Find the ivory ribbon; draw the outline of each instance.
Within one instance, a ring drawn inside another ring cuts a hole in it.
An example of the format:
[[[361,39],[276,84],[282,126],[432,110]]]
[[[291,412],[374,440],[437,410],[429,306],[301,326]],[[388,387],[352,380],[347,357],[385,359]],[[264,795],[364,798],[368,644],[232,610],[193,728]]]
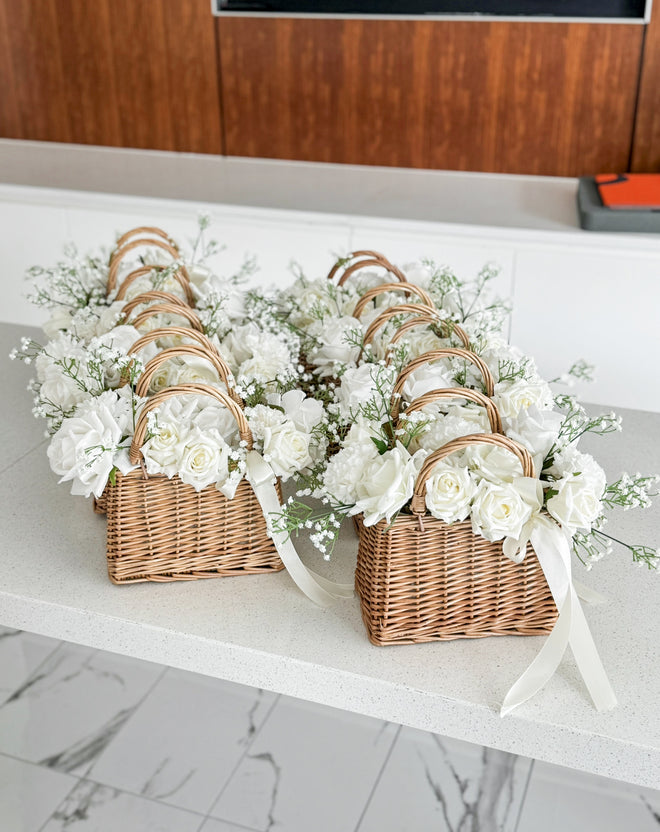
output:
[[[527,669],[511,688],[504,699],[500,714],[504,716],[537,693],[554,674],[569,644],[572,650],[581,674],[597,710],[604,711],[616,707],[617,701],[599,656],[580,603],[576,589],[571,579],[571,554],[568,535],[555,523],[542,515],[537,515],[531,525],[529,537],[547,581],[559,613],[558,621],[538,654]],[[503,549],[505,554],[515,559],[519,545],[525,551],[526,540],[518,541],[506,539]],[[586,600],[600,602],[604,599],[599,594],[580,586],[581,593]]]
[[[280,512],[282,508],[274,485],[276,478],[271,467],[257,451],[248,451],[246,462],[247,467],[246,476],[253,488],[266,520],[269,531],[279,555],[292,579],[305,595],[318,605],[326,607],[343,598],[352,598],[354,591],[352,584],[341,584],[330,581],[310,570],[302,563],[290,538],[286,532],[275,532],[268,518],[268,514]]]

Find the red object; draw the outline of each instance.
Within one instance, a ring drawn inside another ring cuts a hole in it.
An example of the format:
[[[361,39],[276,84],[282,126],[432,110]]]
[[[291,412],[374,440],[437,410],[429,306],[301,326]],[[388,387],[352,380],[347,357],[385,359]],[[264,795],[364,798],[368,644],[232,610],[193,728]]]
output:
[[[660,210],[660,174],[601,174],[594,177],[603,205],[614,210],[644,209],[651,210]]]

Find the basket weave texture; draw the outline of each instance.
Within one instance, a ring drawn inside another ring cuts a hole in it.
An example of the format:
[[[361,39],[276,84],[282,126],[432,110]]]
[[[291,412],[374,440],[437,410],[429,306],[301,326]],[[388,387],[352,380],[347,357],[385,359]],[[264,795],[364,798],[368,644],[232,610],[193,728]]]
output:
[[[241,481],[233,499],[229,500],[212,485],[198,491],[175,476],[149,475],[142,469],[135,469],[124,475],[117,471],[114,485],[109,483],[105,490],[107,517],[107,557],[109,578],[116,584],[135,582],[185,580],[231,575],[280,571],[284,567],[272,540],[267,534],[265,518],[253,489],[245,479]],[[137,460],[146,429],[146,414],[170,396],[193,392],[209,395],[221,401],[236,417],[241,435],[251,447],[249,428],[238,405],[224,393],[207,385],[191,384],[171,387],[151,397],[139,417],[131,449],[131,459]],[[281,500],[279,481],[276,487]]]
[[[356,576],[356,589],[360,598],[362,616],[370,641],[376,645],[403,644],[504,635],[541,635],[551,631],[558,614],[546,580],[533,549],[528,545],[524,560],[517,564],[502,554],[502,541],[491,542],[474,533],[469,520],[449,524],[428,514],[424,505],[425,483],[435,462],[472,443],[495,444],[514,449],[517,444],[503,436],[483,434],[463,437],[444,446],[427,460],[418,478],[412,503],[412,514],[400,514],[391,524],[384,520],[366,528],[361,516],[355,517],[359,543]]]

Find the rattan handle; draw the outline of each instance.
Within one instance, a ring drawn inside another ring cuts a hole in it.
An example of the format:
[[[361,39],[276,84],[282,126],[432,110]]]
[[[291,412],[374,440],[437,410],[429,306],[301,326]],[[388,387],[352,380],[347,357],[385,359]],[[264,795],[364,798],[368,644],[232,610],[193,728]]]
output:
[[[394,354],[391,347],[397,343],[407,332],[416,327],[421,326],[435,325],[443,328],[443,334],[447,333],[445,337],[449,338],[452,334],[456,334],[466,349],[470,349],[470,344],[469,337],[462,327],[450,320],[441,319],[431,314],[427,315],[420,314],[418,317],[405,322],[397,329],[390,339],[389,350],[386,356],[386,365],[390,363]]]
[[[115,299],[119,300],[123,299],[129,287],[139,278],[153,271],[158,271],[164,269],[165,267],[155,265],[151,266],[142,266],[129,273],[124,279],[117,292]],[[180,284],[184,292],[186,301],[191,307],[195,305],[195,298],[191,286],[189,274],[185,266],[181,263],[176,270],[172,273],[172,277]]]
[[[377,331],[391,319],[400,315],[409,314],[423,316],[425,320],[435,313],[434,308],[418,304],[399,304],[399,305],[388,307],[375,318],[368,327],[364,335],[363,342],[357,361],[359,362],[363,354],[365,347],[369,345],[373,340]]]
[[[178,315],[187,319],[193,329],[203,332],[203,326],[199,318],[195,312],[187,306],[181,305],[164,303],[151,306],[139,313],[131,323],[137,329],[143,323],[150,318],[160,314]]]
[[[372,300],[381,294],[394,291],[400,291],[404,292],[408,295],[412,295],[416,294],[421,300],[422,304],[427,307],[435,308],[434,302],[428,293],[422,288],[404,281],[403,283],[387,283],[373,288],[364,293],[356,305],[353,311],[352,316],[359,319],[363,311]]]
[[[237,403],[222,391],[209,385],[199,384],[183,384],[171,387],[161,391],[148,399],[144,405],[138,417],[134,435],[130,446],[129,457],[131,463],[136,464],[139,460],[142,446],[146,434],[148,422],[148,414],[168,399],[181,395],[192,393],[213,397],[226,407],[233,415],[238,425],[241,440],[246,442],[247,450],[251,450],[253,443],[252,434],[244,413]]]
[[[426,512],[425,489],[426,483],[435,465],[454,452],[462,450],[474,444],[492,445],[504,448],[515,454],[521,463],[524,477],[534,477],[534,469],[533,462],[530,452],[519,443],[503,435],[497,434],[471,434],[451,441],[429,455],[423,463],[417,478],[411,503],[411,510],[413,514],[422,515]]]
[[[170,293],[158,290],[153,290],[137,295],[123,306],[122,311],[124,318],[127,318],[138,306],[156,301],[189,308],[185,301]]]
[[[131,251],[137,248],[144,247],[154,247],[159,248],[171,255],[173,260],[177,260],[179,256],[178,250],[165,241],[158,238],[149,239],[147,238],[140,238],[128,242],[116,253],[111,262],[109,267],[107,285],[107,293],[108,295],[115,289],[118,271],[124,257]]]
[[[197,330],[189,328],[172,326],[172,327],[154,329],[145,334],[135,341],[128,352],[129,355],[135,355],[142,349],[149,344],[156,341],[161,338],[178,337],[186,337],[197,342],[203,347],[220,355],[218,348],[210,340],[204,333]]]
[[[499,412],[493,400],[485,396],[478,391],[467,388],[443,388],[429,391],[411,402],[406,409],[404,417],[410,413],[420,410],[436,401],[443,399],[462,398],[469,400],[484,407],[487,413],[492,433],[502,434],[503,430]],[[392,419],[398,424],[400,396],[393,402]]]
[[[207,360],[217,372],[220,380],[225,383],[229,395],[239,406],[243,406],[242,400],[233,388],[233,377],[230,369],[224,360],[216,351],[208,350],[202,346],[190,344],[182,344],[178,346],[167,348],[159,353],[146,364],[136,386],[136,394],[141,397],[147,396],[152,378],[160,366],[173,358],[183,356],[190,356]]]
[[[168,243],[174,248],[178,249],[176,244],[164,230],[158,227],[140,226],[129,230],[122,234],[116,241],[115,248],[110,257],[110,263],[116,255],[121,247],[127,243],[132,237],[148,235],[159,237]]]
[[[489,368],[481,358],[471,351],[459,348],[448,347],[424,353],[411,361],[403,368],[397,378],[393,389],[392,402],[399,397],[405,382],[410,375],[425,364],[442,358],[453,357],[463,358],[476,366],[480,371],[483,378],[487,397],[492,397],[494,390],[494,380]]]
[[[401,282],[406,282],[405,275],[384,256],[381,253],[369,250],[361,250],[350,253],[346,258],[338,260],[328,274],[328,279],[332,280],[341,267],[345,269],[338,283],[339,286],[343,285],[351,274],[363,268],[372,267],[378,267],[386,269],[388,271]],[[357,259],[355,263],[350,263],[351,260]]]

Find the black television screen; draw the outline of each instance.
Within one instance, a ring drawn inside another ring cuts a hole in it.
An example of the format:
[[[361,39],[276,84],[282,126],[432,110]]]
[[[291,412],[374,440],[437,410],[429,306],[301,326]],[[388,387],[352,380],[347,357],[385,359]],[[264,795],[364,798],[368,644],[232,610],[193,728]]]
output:
[[[216,0],[218,12],[232,12],[240,14],[267,13],[283,15],[351,15],[365,17],[372,15],[401,16],[456,15],[546,16],[557,17],[612,18],[643,18],[645,13],[645,0]]]

